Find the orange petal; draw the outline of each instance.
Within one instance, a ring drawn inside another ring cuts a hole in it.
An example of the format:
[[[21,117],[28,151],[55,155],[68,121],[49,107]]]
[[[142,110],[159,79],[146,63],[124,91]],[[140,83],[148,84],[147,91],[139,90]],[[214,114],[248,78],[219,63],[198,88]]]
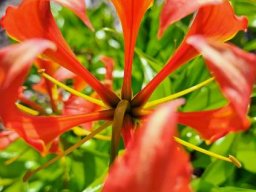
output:
[[[172,24],[177,21],[198,10],[201,7],[211,4],[217,4],[222,2],[222,0],[192,0],[194,1],[188,0],[166,0],[163,7],[160,17],[160,24],[158,34],[159,39],[163,34],[166,29]]]
[[[8,106],[10,109],[3,111],[5,112],[0,111],[3,122],[4,126],[17,132],[25,141],[43,154],[49,153],[49,148],[54,140],[55,139],[62,134],[67,131],[74,127],[84,123],[102,119],[103,120],[109,120],[112,116],[112,112],[108,111],[104,112],[98,112],[87,114],[78,115],[60,116],[59,117],[55,116],[32,116],[22,113],[16,109],[12,108]]]
[[[52,51],[50,50],[44,53],[48,57],[57,63],[63,66],[76,74],[84,79],[101,97],[104,100],[109,104],[113,104],[119,101],[118,97],[110,90],[105,90],[105,86],[100,83],[87,69],[83,67],[81,63],[77,60],[74,54],[70,48],[65,41],[55,22],[50,9],[50,5],[48,1],[42,0],[24,0],[17,8],[13,7],[9,7],[6,12],[6,14],[3,18],[1,22],[4,28],[10,36],[20,41],[22,41],[33,38],[42,38],[50,40],[54,42],[57,47],[57,51]]]
[[[232,6],[228,0],[224,0],[224,3],[219,4],[215,5],[210,5],[200,8],[195,17],[190,28],[188,33],[179,47],[174,54],[169,60],[162,70],[153,78],[139,94],[134,97],[133,105],[139,105],[146,102],[150,96],[159,84],[169,75],[180,66],[190,60],[199,55],[198,51],[193,48],[193,47],[186,42],[188,38],[194,35],[201,35],[207,38],[217,41],[223,42],[233,37],[238,31],[246,29],[248,23],[246,17],[237,17],[234,13]]]
[[[249,128],[250,124],[248,120],[244,116],[241,120],[241,118],[235,110],[229,105],[225,106],[225,107],[213,110],[208,111],[192,112],[180,113],[179,115],[178,122],[180,123],[191,127],[198,131],[201,136],[205,139],[211,142],[212,142],[231,132],[236,131],[243,131]]]
[[[180,122],[190,126],[198,130],[201,135],[208,140],[213,141],[230,132],[231,131],[237,131],[246,130],[250,124],[247,115],[248,107],[250,103],[250,97],[252,93],[253,85],[255,79],[256,69],[255,65],[256,61],[256,55],[248,53],[231,45],[217,43],[209,40],[205,40],[202,36],[194,36],[188,39],[188,42],[196,48],[203,56],[207,60],[207,64],[218,82],[223,93],[228,99],[230,104],[227,106],[216,110],[182,114],[180,118]]]
[[[83,114],[87,114],[95,112],[101,109],[100,108],[98,105],[97,105],[87,101],[82,98],[75,96],[71,95],[69,99],[65,102],[64,101],[63,111],[63,115],[72,115]],[[82,126],[82,127],[88,130],[91,130],[92,128],[92,122],[91,122],[80,125]]]
[[[161,192],[171,191],[174,192],[186,192],[190,191],[189,184],[191,173],[188,156],[185,153],[173,139],[176,133],[176,120],[177,116],[176,109],[183,102],[180,100],[165,105],[160,108],[149,118],[147,123],[140,129],[139,129],[134,138],[128,146],[124,155],[116,160],[110,169],[109,175],[103,188],[103,191],[120,192],[139,192],[143,191],[152,192],[156,191]]]
[[[187,62],[199,54],[196,50],[186,43],[188,38],[194,35],[201,35],[206,38],[221,42],[227,41],[237,34],[238,31],[242,30],[246,30],[248,22],[247,18],[243,17],[237,17],[234,12],[233,8],[228,0],[224,0],[224,3],[216,5],[212,5],[206,6],[200,9],[196,15],[188,32],[184,40],[173,56],[170,59],[165,68],[169,68],[169,71]]]
[[[85,0],[52,0],[68,8],[74,12],[85,24],[86,25],[93,31],[94,31],[94,29],[89,19],[86,14],[86,7]]]
[[[121,21],[124,35],[125,47],[125,58],[124,79],[122,93],[122,94],[124,98],[129,100],[131,96],[131,80],[132,66],[134,53],[134,49],[139,29],[141,21],[145,13],[149,7],[153,2],[153,0],[128,0],[130,1],[124,0],[112,0]]]
[[[91,114],[67,116],[63,116],[57,117],[58,116],[46,117],[32,116],[22,113],[16,108],[15,103],[19,95],[19,91],[27,74],[29,69],[31,66],[34,59],[42,52],[49,48],[54,48],[54,45],[50,41],[36,39],[38,40],[33,40],[27,41],[21,44],[11,46],[0,50],[0,118],[5,128],[14,130],[22,138],[29,144],[44,154],[48,152],[54,139],[64,132],[75,126],[85,122],[101,119],[109,119],[114,114],[111,111],[97,112]]]

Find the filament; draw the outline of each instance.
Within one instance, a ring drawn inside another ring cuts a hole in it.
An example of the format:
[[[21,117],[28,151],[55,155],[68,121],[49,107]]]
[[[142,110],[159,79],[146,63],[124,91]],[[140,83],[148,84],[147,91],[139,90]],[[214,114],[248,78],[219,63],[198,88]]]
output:
[[[39,115],[39,111],[34,110],[19,103],[16,103],[17,108],[24,112],[29,114],[35,116]]]
[[[239,168],[241,167],[241,164],[234,156],[230,155],[227,157],[220,155],[210,151],[206,150],[194,145],[179,138],[175,137],[174,136],[174,140],[178,143],[187,147],[195,150],[202,153],[215,158],[221,160],[229,162],[233,164]]]
[[[146,109],[151,108],[158,105],[175,99],[185,95],[201,88],[207,85],[213,81],[214,80],[213,76],[212,78],[210,78],[196,85],[184,90],[179,92],[163,98],[153,101],[146,103],[144,107],[142,107]]]
[[[103,102],[99,100],[92,97],[86,95],[60,82],[54,78],[49,75],[45,73],[43,69],[42,69],[38,71],[40,72],[39,73],[45,78],[55,84],[69,92],[88,101],[102,107],[107,108],[108,108]]]

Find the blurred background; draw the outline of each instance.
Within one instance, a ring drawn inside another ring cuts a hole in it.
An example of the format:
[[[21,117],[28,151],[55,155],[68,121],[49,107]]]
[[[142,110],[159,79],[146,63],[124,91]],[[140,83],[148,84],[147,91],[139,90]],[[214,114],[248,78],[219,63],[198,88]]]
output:
[[[82,191],[87,192],[99,191],[107,171],[108,166],[110,142],[93,139],[83,145],[69,156],[63,158],[58,162],[38,173],[27,183],[22,183],[22,177],[27,170],[35,168],[51,159],[53,155],[42,157],[34,150],[28,147],[22,140],[18,140],[0,153],[0,192],[78,192]],[[242,162],[243,167],[239,169],[228,163],[216,160],[192,150],[188,150],[194,170],[194,174],[191,183],[194,191],[205,192],[256,192],[256,92],[254,88],[249,115],[252,120],[252,126],[248,131],[236,134],[229,134],[211,145],[207,145],[194,130],[188,127],[179,126],[180,136],[183,139],[208,150],[224,155],[232,154]],[[122,85],[123,65],[123,40],[120,24],[114,9],[108,0],[93,0],[87,1],[87,13],[96,31],[92,32],[70,11],[52,2],[52,11],[58,25],[67,41],[83,65],[89,69],[99,79],[104,80],[105,69],[99,58],[104,55],[113,58],[115,62],[113,89],[119,91]],[[133,89],[136,94],[162,67],[181,42],[187,31],[192,15],[187,17],[168,28],[162,39],[158,40],[157,35],[159,16],[163,1],[156,1],[154,5],[146,14],[141,26],[136,46],[133,73]],[[187,65],[183,66],[162,83],[152,96],[151,100],[163,97],[190,87],[208,79],[210,75],[205,66],[202,58],[198,57]],[[252,0],[231,0],[237,15],[246,15],[249,19],[249,26],[248,31],[239,33],[231,42],[247,51],[256,53],[256,2]],[[227,102],[220,92],[216,83],[211,83],[210,85],[185,96],[186,104],[181,110],[186,111],[193,111],[213,109],[221,106]],[[82,137],[77,133],[71,131],[61,136],[61,142],[64,149],[77,142]],[[25,84],[31,94],[35,94],[31,88],[40,78],[33,68]],[[0,0],[0,16],[4,15],[4,11],[9,4],[18,4],[18,0]],[[0,48],[13,41],[6,37],[4,32],[0,27]],[[92,94],[92,89],[83,90],[87,94]],[[9,159],[16,159],[10,163]],[[106,134],[110,133],[109,129]]]

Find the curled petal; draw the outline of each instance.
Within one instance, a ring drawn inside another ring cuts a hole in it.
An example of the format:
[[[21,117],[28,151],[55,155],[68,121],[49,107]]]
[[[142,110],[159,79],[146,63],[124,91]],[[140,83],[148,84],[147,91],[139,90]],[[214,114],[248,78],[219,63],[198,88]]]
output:
[[[202,137],[210,142],[212,142],[231,132],[238,131],[243,131],[249,128],[250,124],[248,120],[246,117],[240,118],[236,111],[229,105],[225,106],[225,107],[218,109],[207,111],[193,112],[179,113],[179,115],[178,122],[185,125],[189,126],[197,130],[198,132]]]
[[[16,93],[19,93],[19,89],[29,68],[31,67],[31,64],[37,56],[48,49],[56,49],[55,45],[51,42],[47,40],[39,39],[34,39],[25,42],[21,44],[12,46],[6,47],[0,50],[0,91],[2,92],[3,90],[8,88],[12,83],[12,90],[15,90]],[[13,103],[17,99],[17,95],[13,95],[15,96],[11,96],[12,100],[8,99]]]
[[[171,58],[167,65],[172,68],[177,67],[193,58],[199,54],[191,45],[187,44],[187,39],[194,35],[201,35],[206,38],[211,39],[215,41],[223,42],[228,40],[232,38],[237,32],[241,30],[246,30],[248,22],[247,18],[243,17],[239,17],[235,15],[233,8],[228,0],[224,0],[224,2],[220,4],[214,5],[210,5],[200,8],[193,21],[188,33],[180,46],[175,53]]]
[[[224,95],[226,96],[235,112],[240,116],[240,120],[246,118],[247,113],[251,94],[252,94],[253,84],[255,80],[256,68],[256,56],[253,54],[247,53],[240,49],[232,45],[218,43],[208,40],[208,41],[201,36],[194,36],[187,40],[192,45],[202,54],[206,61],[208,67],[215,77]]]
[[[59,135],[73,127],[86,122],[101,119],[107,119],[112,118],[113,112],[109,111],[101,112],[96,112],[91,114],[67,116],[59,116],[61,117],[53,116],[52,117],[46,116],[33,116],[20,112],[16,107],[15,103],[19,95],[20,89],[34,59],[48,48],[54,48],[54,45],[50,42],[46,40],[35,39],[33,40],[27,41],[21,44],[11,46],[0,50],[0,115],[1,121],[5,127],[14,131],[29,144],[44,154],[51,150],[51,144]]]
[[[215,110],[199,112],[185,113],[180,115],[180,122],[190,126],[198,130],[201,135],[208,140],[213,141],[217,139],[231,131],[238,131],[245,130],[251,126],[247,117],[247,113],[253,86],[255,79],[256,69],[255,65],[256,61],[256,55],[248,53],[231,45],[218,43],[205,39],[201,36],[194,36],[188,39],[188,43],[192,45],[202,54],[206,61],[208,67],[215,77],[223,93],[229,102],[228,106]],[[201,115],[204,118],[200,118]]]
[[[178,192],[186,192],[190,191],[189,185],[190,173],[191,175],[188,157],[173,139],[176,133],[176,117],[177,119],[176,108],[183,102],[180,100],[165,105],[158,109],[148,120],[148,121],[143,128],[139,129],[134,138],[129,145],[124,155],[115,161],[113,165],[110,169],[109,175],[104,186],[103,191],[114,192],[131,192],[129,191],[137,192],[146,191],[151,192],[155,191],[164,192],[169,191]]]
[[[84,23],[86,25],[92,30],[94,30],[94,29],[89,19],[86,14],[86,7],[85,0],[52,0],[68,8],[74,12]]]
[[[122,24],[123,31],[124,35],[125,47],[125,58],[124,79],[122,93],[124,98],[125,96],[129,101],[131,94],[131,81],[132,65],[135,45],[141,21],[145,13],[149,7],[153,2],[153,0],[128,0],[130,1],[124,0],[112,0],[113,3],[117,11]]]
[[[212,4],[217,4],[222,2],[222,0],[192,0],[194,1],[186,0],[166,0],[161,13],[160,18],[160,24],[158,33],[158,37],[161,37],[166,29],[172,24],[177,21],[192,13],[196,11],[201,7]]]
[[[50,40],[54,42],[57,47],[57,51],[48,50],[43,54],[55,62],[63,66],[84,79],[101,97],[104,100],[109,104],[113,104],[119,100],[115,94],[109,90],[104,90],[105,88],[87,69],[83,67],[81,63],[77,60],[74,54],[70,48],[65,41],[61,33],[58,28],[54,19],[51,12],[50,7],[49,1],[41,0],[25,0],[17,7],[10,7],[7,9],[6,14],[3,18],[1,22],[2,26],[7,32],[10,36],[19,41],[22,41],[33,38],[42,38]]]
[[[223,42],[233,37],[238,31],[246,29],[248,21],[245,17],[237,17],[234,13],[234,11],[229,1],[228,0],[224,0],[224,2],[220,4],[214,5],[210,5],[200,8],[196,15],[186,36],[181,44],[174,54],[169,60],[162,70],[157,74],[139,94],[134,97],[133,101],[133,105],[140,105],[146,101],[150,96],[159,84],[169,75],[180,66],[190,60],[199,55],[197,50],[187,43],[188,38],[194,35],[201,35],[207,38],[211,39],[215,41]]]

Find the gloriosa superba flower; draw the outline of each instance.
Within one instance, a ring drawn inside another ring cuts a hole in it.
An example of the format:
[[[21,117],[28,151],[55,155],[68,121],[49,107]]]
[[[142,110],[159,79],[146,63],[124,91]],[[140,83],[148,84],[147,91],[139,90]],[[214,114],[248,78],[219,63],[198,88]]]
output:
[[[189,183],[191,170],[187,156],[178,143],[188,146],[192,146],[176,137],[176,127],[178,123],[193,127],[207,142],[212,142],[232,131],[246,130],[250,124],[247,114],[252,88],[255,78],[255,68],[256,56],[241,50],[232,45],[223,43],[235,36],[238,31],[247,29],[247,18],[235,16],[232,6],[228,0],[166,0],[160,18],[159,39],[168,26],[194,12],[195,14],[188,31],[181,44],[158,74],[138,93],[134,96],[131,87],[132,68],[134,51],[139,29],[143,17],[147,10],[154,6],[154,0],[112,0],[122,24],[125,48],[124,79],[120,98],[111,87],[113,62],[107,57],[103,59],[107,69],[106,82],[101,82],[92,75],[77,59],[75,55],[65,41],[55,22],[50,9],[50,0],[23,0],[18,7],[9,7],[1,22],[8,35],[20,43],[1,49],[0,54],[0,115],[2,123],[8,131],[0,137],[2,148],[18,137],[23,138],[26,142],[44,155],[50,152],[59,153],[55,160],[69,153],[82,143],[95,136],[107,127],[112,126],[111,149],[111,169],[102,191],[169,191],[190,191]],[[154,91],[173,71],[199,55],[203,55],[206,65],[214,77],[202,83],[176,94],[154,101],[148,101]],[[223,94],[227,100],[227,104],[220,108],[206,111],[186,112],[178,112],[177,108],[185,103],[184,99],[172,100],[208,84],[214,80],[218,83]],[[45,116],[43,108],[25,98],[22,93],[22,85],[34,61],[42,76],[42,82],[34,88],[50,95],[52,111],[61,115]],[[58,145],[58,136],[74,127],[87,123],[92,126],[91,121],[103,120],[107,122],[96,129],[92,129],[82,141],[66,151],[61,151]],[[85,13],[85,0],[51,0],[70,9],[93,31],[93,27]],[[72,93],[69,103],[64,104],[63,111],[58,111],[56,104],[60,98],[56,95],[56,85]],[[125,154],[115,160],[118,153],[121,135],[127,148]],[[85,86],[89,86],[95,91],[95,95],[87,96],[80,92]],[[227,157],[209,154],[240,166],[238,161],[233,157]],[[74,89],[60,82],[71,77],[74,81]],[[31,176],[36,171],[27,173],[27,177]],[[12,139],[5,139],[12,134]],[[162,103],[161,107],[155,108]]]

